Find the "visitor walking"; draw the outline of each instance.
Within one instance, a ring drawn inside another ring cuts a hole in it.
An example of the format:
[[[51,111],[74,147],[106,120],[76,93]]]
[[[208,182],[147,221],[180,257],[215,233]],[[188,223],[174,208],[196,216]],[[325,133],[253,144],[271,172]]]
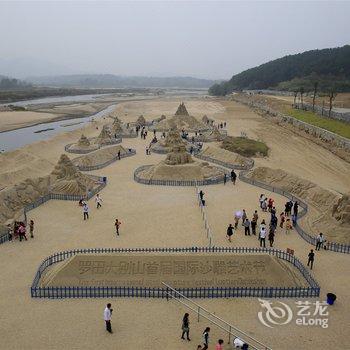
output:
[[[228,228],[227,229],[227,233],[228,241],[231,242],[231,238],[234,233],[234,229],[232,225],[233,224],[229,224]]]
[[[298,209],[299,205],[297,200],[294,204],[293,209],[293,213],[296,218],[297,218],[298,214]]]
[[[271,224],[274,228],[275,229],[277,228],[278,222],[277,216],[274,214],[271,215],[270,226]]]
[[[237,177],[237,175],[234,170],[235,169],[232,169],[231,174],[231,180],[233,184],[234,185],[235,185]]]
[[[221,339],[219,339],[217,344],[216,345],[215,350],[223,350],[224,348],[223,343],[224,345],[224,341]]]
[[[209,339],[210,327],[206,327],[206,328],[203,333],[203,350],[207,350],[209,345]]]
[[[262,203],[261,208],[263,212],[267,212],[267,200],[265,197]]]
[[[323,233],[321,233],[317,236],[316,241],[316,251],[319,250],[321,250],[319,249],[323,246],[324,240],[324,238]]]
[[[271,225],[270,225],[268,238],[270,245],[270,247],[273,247],[274,240],[275,234],[275,227]]]
[[[248,235],[250,235],[250,226],[251,224],[248,218],[246,218],[243,224],[244,225],[245,233],[246,237]]]
[[[121,160],[121,152],[119,149],[117,155],[119,160]]]
[[[237,229],[239,222],[240,216],[236,213],[234,217],[234,228]]]
[[[111,326],[111,318],[113,310],[111,307],[111,303],[108,303],[104,311],[104,318],[106,326],[106,330],[110,333],[113,333]]]
[[[119,236],[119,228],[121,224],[121,222],[117,219],[116,218],[115,222],[114,226],[115,224],[116,235]]]
[[[98,210],[101,206],[102,208],[102,204],[101,204],[103,200],[102,199],[98,193],[95,198],[96,207]]]
[[[84,220],[90,219],[89,218],[89,208],[86,202],[84,202],[83,205],[83,216]]]
[[[189,334],[189,315],[190,314],[186,313],[185,314],[182,321],[182,334],[181,339],[185,339],[184,336],[186,333],[187,340],[190,341]]]
[[[11,242],[12,242],[13,236],[13,230],[10,223],[9,225],[8,223],[7,227],[8,241]]]
[[[34,238],[34,221],[32,220],[30,220],[29,229],[30,227],[30,237],[33,238]]]
[[[308,255],[308,261],[307,266],[310,266],[310,268],[312,271],[314,260],[315,253],[314,255],[313,249],[311,249],[309,254]]]
[[[27,242],[26,231],[26,227],[24,223],[22,221],[19,226],[18,231],[20,241],[22,241],[23,237]]]
[[[259,217],[257,211],[256,209],[253,215],[253,217],[251,221],[252,234],[255,235],[256,235],[256,230],[257,222]]]
[[[265,195],[263,194],[261,194],[259,198],[260,209],[261,208],[262,210],[262,203],[263,203],[265,199]]]
[[[224,182],[223,180],[224,184],[225,185],[227,180],[227,176],[225,172],[224,177]],[[192,154],[192,153],[191,152],[191,154]]]
[[[260,247],[262,247],[262,245],[265,249],[266,245],[265,241],[266,237],[266,225],[265,220],[262,220],[261,224],[260,225],[259,233]]]
[[[283,211],[280,215],[280,228],[283,228],[284,223],[286,218],[284,213]]]
[[[199,193],[199,194],[201,202],[202,205],[205,206],[204,193],[201,189]]]
[[[247,219],[247,215],[245,209],[243,209],[242,214],[242,225],[243,227],[246,219]]]

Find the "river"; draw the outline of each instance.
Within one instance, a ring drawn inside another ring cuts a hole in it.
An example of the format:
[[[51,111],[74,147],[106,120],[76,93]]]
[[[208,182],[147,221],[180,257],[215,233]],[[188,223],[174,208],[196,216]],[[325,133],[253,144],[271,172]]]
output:
[[[10,151],[34,142],[48,139],[60,133],[74,130],[83,127],[86,123],[90,122],[92,118],[97,119],[109,114],[117,106],[114,104],[101,111],[90,116],[77,118],[45,123],[10,131],[0,133],[0,152]],[[38,133],[38,131],[44,130],[49,128],[50,130],[43,131]],[[62,96],[59,101],[62,102]]]

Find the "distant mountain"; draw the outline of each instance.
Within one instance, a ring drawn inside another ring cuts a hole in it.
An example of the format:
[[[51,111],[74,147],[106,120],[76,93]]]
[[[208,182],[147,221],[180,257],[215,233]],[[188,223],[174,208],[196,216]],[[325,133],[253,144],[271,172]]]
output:
[[[42,76],[28,78],[25,80],[39,86],[82,88],[144,88],[208,88],[216,81],[189,77],[160,77],[120,76],[109,74],[79,74],[75,75]]]
[[[342,47],[308,51],[294,55],[290,55],[277,59],[247,70],[233,76],[229,81],[213,85],[209,90],[210,94],[215,95],[225,95],[232,92],[247,89],[253,90],[260,89],[272,89],[293,91],[302,87],[306,91],[311,89],[316,80],[319,84],[319,90],[324,91],[328,89],[333,88],[338,91],[350,91],[350,44]]]

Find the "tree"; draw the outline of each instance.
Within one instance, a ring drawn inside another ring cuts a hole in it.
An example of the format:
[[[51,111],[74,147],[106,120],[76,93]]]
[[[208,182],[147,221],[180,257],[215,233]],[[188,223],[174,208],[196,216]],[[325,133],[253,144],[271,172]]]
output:
[[[299,90],[300,94],[301,108],[302,110],[303,108],[303,96],[305,92],[304,87],[301,87]]]
[[[312,109],[314,113],[315,110],[315,100],[317,92],[318,84],[317,80],[316,82],[314,82],[313,98],[313,102]]]
[[[334,90],[335,89],[331,89],[329,92],[328,96],[329,98],[329,111],[328,115],[330,118],[331,114],[331,111],[333,107],[333,102],[337,94]]]

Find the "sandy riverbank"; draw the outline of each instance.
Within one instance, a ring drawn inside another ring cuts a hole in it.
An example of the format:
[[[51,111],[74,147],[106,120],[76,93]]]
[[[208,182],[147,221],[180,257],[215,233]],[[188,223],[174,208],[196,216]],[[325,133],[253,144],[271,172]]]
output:
[[[80,209],[75,202],[50,201],[30,212],[30,218],[36,222],[35,238],[26,242],[17,242],[0,245],[0,265],[6,267],[1,271],[0,297],[1,349],[96,349],[102,346],[106,349],[144,349],[193,350],[201,341],[201,333],[209,323],[202,318],[198,324],[194,313],[190,313],[192,342],[188,343],[180,340],[182,315],[188,311],[174,301],[118,298],[112,300],[98,299],[51,300],[30,298],[29,288],[37,268],[44,258],[57,251],[96,247],[155,247],[204,246],[208,244],[196,200],[195,189],[190,187],[146,186],[133,181],[133,171],[143,164],[155,164],[164,159],[164,155],[153,154],[146,157],[145,150],[152,136],[148,136],[148,140],[134,139],[123,139],[122,147],[136,149],[136,156],[125,158],[91,174],[108,176],[108,186],[101,192],[103,207],[95,210],[94,202],[90,200],[91,218],[84,223]],[[346,326],[348,322],[349,256],[321,250],[316,254],[314,274],[321,287],[321,301],[330,290],[338,295],[336,303],[329,311],[329,326],[326,330],[315,326],[299,326],[292,322],[287,325],[269,329],[259,322],[257,314],[261,309],[257,298],[197,300],[201,305],[275,349],[288,350],[296,347],[301,350],[334,348],[338,350],[347,348],[350,341]],[[274,124],[252,112],[248,108],[231,101],[183,98],[189,113],[198,116],[205,114],[218,120],[228,121],[228,133],[238,137],[243,130],[250,137],[262,139],[270,148],[270,157],[257,160],[257,165],[283,169],[315,183],[328,190],[344,193],[350,189],[350,165],[316,144]],[[208,217],[216,246],[259,246],[255,236],[245,236],[240,225],[230,244],[225,236],[228,223],[232,223],[234,211],[245,208],[250,217],[258,205],[258,197],[263,190],[238,181],[236,187],[229,183],[204,187]],[[100,130],[96,130],[96,125],[90,124],[85,128],[59,135],[49,140],[35,143],[0,156],[2,184],[9,185],[16,182],[13,172],[19,177],[46,175],[53,167],[67,143],[75,142],[83,131],[87,137],[96,137]],[[158,99],[154,101],[129,102],[118,104],[117,111],[124,122],[134,121],[142,113],[147,120],[176,110],[180,99]],[[279,249],[293,248],[297,257],[304,263],[311,247],[294,232],[288,235],[277,229],[275,247]],[[103,309],[108,300],[112,302],[114,310],[112,325],[115,331],[113,335],[106,334],[103,322]],[[212,326],[210,349],[214,348],[215,341],[219,338],[227,339],[222,331]],[[284,207],[285,197],[265,192],[266,196],[274,196],[278,210]],[[117,217],[122,223],[120,237],[115,238],[113,222]],[[295,299],[283,299],[296,312]],[[259,212],[260,219],[268,219],[268,214]],[[105,120],[97,123],[100,129]]]

